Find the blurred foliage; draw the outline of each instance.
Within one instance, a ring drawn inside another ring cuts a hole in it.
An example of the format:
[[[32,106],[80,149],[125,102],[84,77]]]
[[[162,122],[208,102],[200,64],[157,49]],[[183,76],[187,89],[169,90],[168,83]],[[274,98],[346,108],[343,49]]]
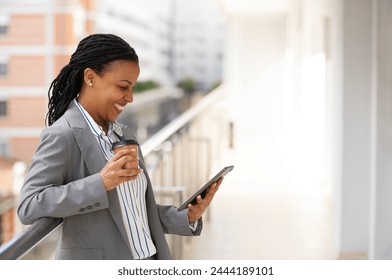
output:
[[[196,88],[196,81],[194,79],[190,78],[184,78],[178,83],[178,87],[182,88],[185,92],[185,93],[190,94],[194,92]]]
[[[133,92],[136,93],[142,92],[148,90],[155,89],[153,88],[158,88],[160,86],[157,82],[150,80],[146,81],[143,81],[137,82],[135,86],[133,88]]]

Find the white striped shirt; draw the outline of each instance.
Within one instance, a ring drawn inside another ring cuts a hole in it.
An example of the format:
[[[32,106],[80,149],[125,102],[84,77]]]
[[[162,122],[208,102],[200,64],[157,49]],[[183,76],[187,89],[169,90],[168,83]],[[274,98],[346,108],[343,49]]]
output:
[[[124,182],[117,186],[117,190],[122,213],[123,222],[130,242],[132,254],[135,259],[142,259],[150,257],[156,253],[156,249],[151,237],[147,215],[145,196],[147,185],[147,181],[144,173],[139,173],[137,179]],[[100,148],[107,161],[111,159],[113,155],[111,148],[114,141],[120,140],[116,134],[117,133],[122,137],[122,133],[121,129],[116,122],[109,122],[108,127],[108,134],[106,135],[102,128],[98,125],[84,108],[80,104],[75,98],[74,101],[82,113],[94,136],[95,135]]]

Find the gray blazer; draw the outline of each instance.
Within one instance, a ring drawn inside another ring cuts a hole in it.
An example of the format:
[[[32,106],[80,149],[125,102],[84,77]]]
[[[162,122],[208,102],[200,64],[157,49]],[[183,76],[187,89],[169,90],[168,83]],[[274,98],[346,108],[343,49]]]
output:
[[[96,141],[79,109],[72,101],[70,106],[62,117],[52,125],[44,129],[41,136],[41,141],[33,158],[20,196],[20,204],[18,208],[18,214],[22,224],[30,224],[43,217],[50,217],[63,218],[63,225],[62,232],[56,251],[56,259],[133,259],[129,242],[123,222],[116,189],[106,192],[99,173],[106,163],[105,159]],[[202,220],[199,221],[196,231],[192,233],[187,220],[187,210],[178,212],[176,207],[157,205],[154,196],[153,191],[142,156],[139,165],[144,169],[148,184],[146,194],[146,201],[149,225],[153,241],[157,250],[155,259],[170,259],[171,255],[164,234],[169,233],[183,235],[199,235],[202,228]],[[135,139],[129,128],[122,126],[125,139]]]

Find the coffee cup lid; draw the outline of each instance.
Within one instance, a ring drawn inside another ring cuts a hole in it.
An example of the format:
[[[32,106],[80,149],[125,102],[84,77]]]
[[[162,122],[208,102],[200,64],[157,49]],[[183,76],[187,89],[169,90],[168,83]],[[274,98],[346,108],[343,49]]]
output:
[[[125,140],[117,141],[112,144],[112,149],[123,146],[130,145],[136,145],[134,144],[138,145],[138,142],[135,140],[131,139],[129,140]]]

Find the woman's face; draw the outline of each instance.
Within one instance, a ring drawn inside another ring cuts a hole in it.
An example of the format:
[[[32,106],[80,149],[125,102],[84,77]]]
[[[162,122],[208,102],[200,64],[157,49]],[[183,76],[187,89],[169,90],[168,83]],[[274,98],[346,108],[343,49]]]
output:
[[[106,128],[107,122],[116,120],[119,115],[127,104],[133,102],[133,88],[137,81],[140,71],[138,64],[134,62],[126,61],[114,61],[102,75],[95,75],[92,82],[92,86],[86,86],[91,88],[91,96],[88,108],[85,107],[96,122],[101,126]]]

